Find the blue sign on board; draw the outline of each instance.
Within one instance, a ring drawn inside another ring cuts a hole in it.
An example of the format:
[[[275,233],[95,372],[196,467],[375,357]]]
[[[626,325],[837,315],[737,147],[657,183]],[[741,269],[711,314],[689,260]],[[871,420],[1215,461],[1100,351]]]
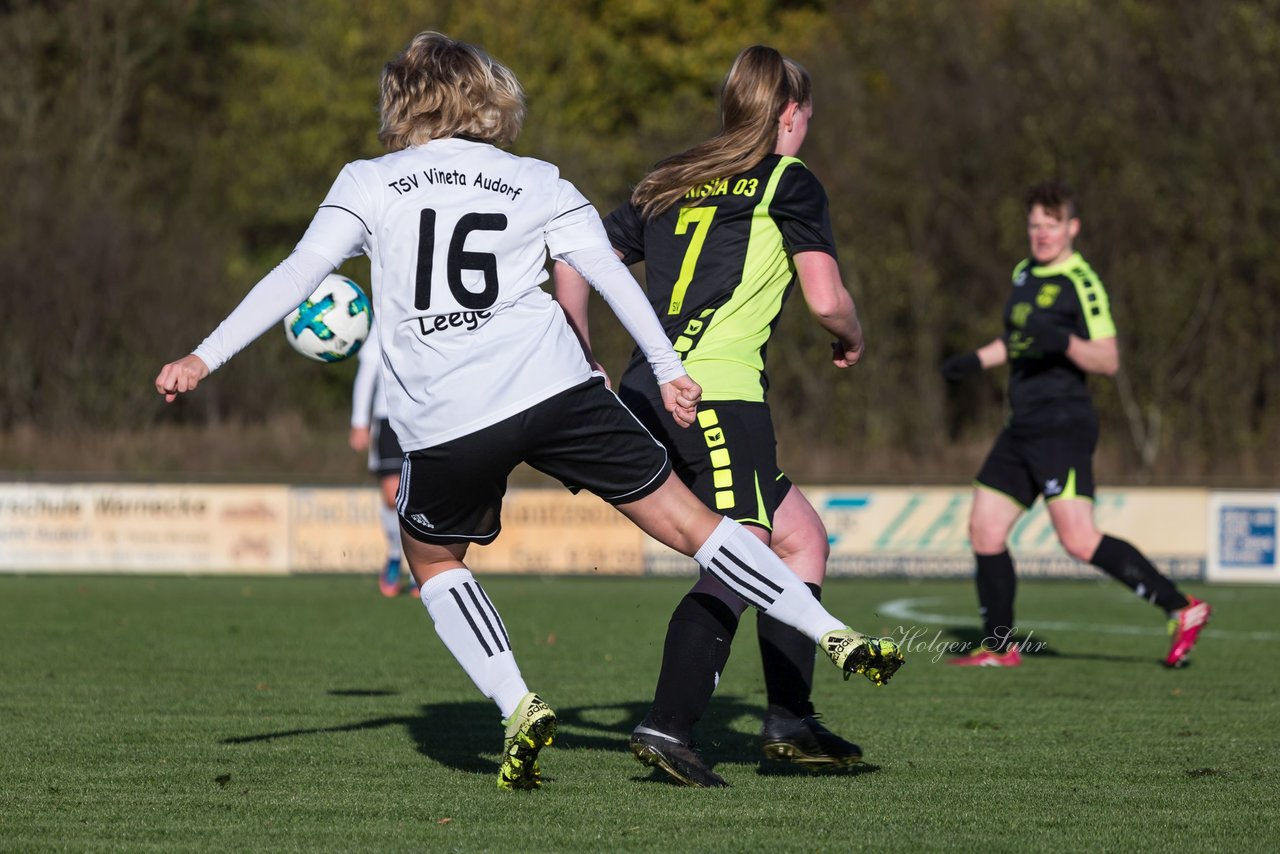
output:
[[[1221,506],[1219,524],[1220,538],[1220,565],[1224,567],[1247,569],[1274,569],[1276,565],[1277,523],[1277,513],[1275,507],[1239,506]]]

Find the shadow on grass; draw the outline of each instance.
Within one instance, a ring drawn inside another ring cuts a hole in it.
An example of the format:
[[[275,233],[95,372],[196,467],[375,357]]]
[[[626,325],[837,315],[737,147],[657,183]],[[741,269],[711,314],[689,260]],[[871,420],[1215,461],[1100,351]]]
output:
[[[1160,659],[1147,656],[1098,653],[1080,653],[1065,651],[1042,634],[1033,632],[1025,635],[1021,634],[1015,635],[1014,641],[1021,645],[1023,658],[1038,658],[1068,661],[1093,661],[1123,663],[1134,663],[1148,666],[1154,661],[1160,664]],[[952,626],[941,629],[942,636],[958,646],[961,655],[965,651],[979,648],[986,636],[982,630],[969,626]]]
[[[494,706],[490,702],[468,701],[423,705],[418,715],[376,717],[328,727],[300,728],[224,738],[221,743],[230,745],[249,744],[303,736],[330,735],[394,727],[403,729],[413,741],[419,753],[442,766],[462,772],[489,775],[495,773],[502,732]],[[720,762],[747,763],[760,761],[758,773],[764,776],[811,776],[813,772],[785,763],[762,760],[756,735],[732,728],[733,721],[746,716],[758,718],[762,710],[735,697],[716,697],[698,728],[699,749],[711,767]],[[649,709],[649,700],[599,706],[556,706],[558,725],[554,750],[593,750],[629,753],[628,738]],[[878,766],[864,764],[847,769],[821,772],[823,776],[839,775],[850,776],[874,772]],[[395,692],[355,690],[331,690],[331,697],[365,697],[389,695]],[[649,777],[641,773],[632,779],[640,781],[670,782],[666,775],[656,769]]]

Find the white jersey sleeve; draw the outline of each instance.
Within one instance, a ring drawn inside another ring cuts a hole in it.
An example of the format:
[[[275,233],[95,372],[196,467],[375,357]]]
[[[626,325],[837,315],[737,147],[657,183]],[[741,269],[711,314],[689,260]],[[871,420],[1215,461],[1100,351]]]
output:
[[[687,373],[678,355],[672,346],[643,291],[612,249],[587,248],[565,253],[558,256],[576,269],[602,296],[644,354],[660,385],[679,378]]]
[[[325,257],[297,248],[293,253],[258,282],[224,321],[193,351],[212,372],[274,325],[278,323],[311,294],[334,267]]]
[[[371,234],[368,223],[373,214],[373,203],[357,178],[357,164],[348,164],[339,174],[298,245],[298,249],[305,249],[328,259],[335,269],[348,259],[359,254],[371,254],[368,239]]]
[[[586,198],[570,183],[561,179],[556,188],[555,212],[545,228],[545,238],[548,250],[554,258],[573,251],[601,247],[610,248],[610,243],[599,214]]]

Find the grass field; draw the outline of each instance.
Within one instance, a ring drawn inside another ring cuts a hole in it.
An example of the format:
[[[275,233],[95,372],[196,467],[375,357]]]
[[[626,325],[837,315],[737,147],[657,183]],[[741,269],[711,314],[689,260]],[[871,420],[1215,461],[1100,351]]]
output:
[[[764,696],[752,618],[745,619],[735,653],[700,733],[704,752],[733,787],[712,792],[677,788],[633,761],[625,738],[650,701],[667,617],[688,581],[664,579],[487,578],[485,587],[501,609],[527,680],[561,715],[560,735],[541,761],[548,784],[539,792],[502,792],[494,784],[501,733],[496,714],[448,656],[419,603],[377,597],[370,579],[347,577],[240,578],[0,576],[0,850],[676,850],[680,851],[1047,850],[1272,851],[1280,824],[1280,627],[1280,589],[1192,586],[1216,607],[1215,617],[1189,668],[1169,672],[1156,663],[1167,647],[1158,615],[1113,582],[1022,582],[1018,622],[1048,646],[1016,671],[945,667],[937,647],[973,629],[974,595],[970,583],[834,580],[823,599],[858,628],[910,637],[907,664],[887,688],[849,681],[821,660],[815,699],[829,727],[861,743],[868,763],[849,773],[814,776],[760,763],[754,737]]]

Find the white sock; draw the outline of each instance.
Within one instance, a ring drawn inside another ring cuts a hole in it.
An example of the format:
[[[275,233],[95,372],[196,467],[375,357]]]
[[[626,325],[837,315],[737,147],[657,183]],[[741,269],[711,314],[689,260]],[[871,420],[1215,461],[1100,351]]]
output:
[[[736,522],[725,517],[694,556],[701,567],[712,574],[737,596],[760,611],[810,637],[816,645],[825,633],[846,626],[825,609],[808,588],[766,545]]]
[[[401,538],[399,518],[395,507],[389,507],[384,504],[380,508],[379,520],[387,543],[387,554],[388,560],[401,559]]]
[[[480,691],[496,703],[503,719],[511,716],[528,690],[517,666],[505,628],[497,611],[468,569],[459,568],[436,575],[421,586],[420,596],[434,623],[437,634]]]

